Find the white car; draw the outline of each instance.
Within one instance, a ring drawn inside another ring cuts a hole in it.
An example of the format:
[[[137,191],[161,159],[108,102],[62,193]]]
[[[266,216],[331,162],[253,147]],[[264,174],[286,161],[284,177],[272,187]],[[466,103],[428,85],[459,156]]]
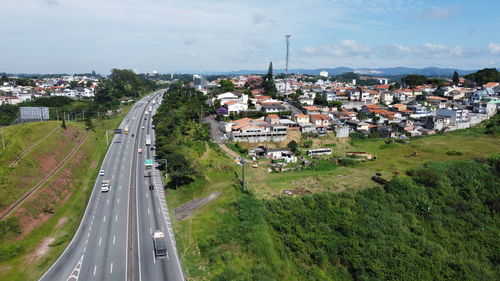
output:
[[[109,190],[109,184],[103,184],[101,187],[101,192],[108,192]]]
[[[104,170],[100,170],[100,171],[99,175],[102,176],[106,175],[105,174]]]
[[[110,189],[110,180],[104,180],[102,183],[101,188],[101,192],[108,192]]]

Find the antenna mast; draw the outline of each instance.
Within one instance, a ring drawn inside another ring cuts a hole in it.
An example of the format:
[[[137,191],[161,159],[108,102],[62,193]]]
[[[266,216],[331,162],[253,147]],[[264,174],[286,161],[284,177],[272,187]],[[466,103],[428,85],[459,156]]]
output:
[[[286,41],[286,60],[285,75],[286,73],[285,80],[285,96],[287,93],[288,75],[289,57],[289,41],[291,36],[292,35],[289,34],[285,35]]]

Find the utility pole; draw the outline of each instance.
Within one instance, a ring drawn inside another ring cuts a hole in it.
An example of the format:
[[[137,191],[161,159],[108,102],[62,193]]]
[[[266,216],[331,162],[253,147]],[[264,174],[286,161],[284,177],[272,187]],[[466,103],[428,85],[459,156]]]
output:
[[[107,147],[109,145],[108,134],[108,130],[106,130],[106,141]]]
[[[246,191],[246,187],[245,170],[245,163],[246,163],[244,159],[242,158],[240,161],[240,163],[242,167],[242,191],[244,192]]]
[[[4,133],[3,131],[1,132],[2,136],[2,144],[4,150],[5,148]]]
[[[83,113],[83,118],[85,121],[85,111],[84,109],[82,115]]]

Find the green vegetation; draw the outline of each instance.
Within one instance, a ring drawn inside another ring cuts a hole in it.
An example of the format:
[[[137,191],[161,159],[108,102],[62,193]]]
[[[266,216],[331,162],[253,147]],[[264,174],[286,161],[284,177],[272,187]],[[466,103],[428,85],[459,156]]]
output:
[[[409,87],[412,88],[418,85],[427,84],[431,84],[439,86],[443,86],[445,82],[441,79],[435,78],[429,78],[425,76],[421,75],[412,74],[402,78],[401,80],[404,85]]]
[[[486,68],[465,76],[466,79],[474,82],[478,84],[478,85],[482,85],[488,82],[500,82],[500,72],[496,71],[498,70],[494,68]]]
[[[158,109],[153,121],[157,136],[156,140],[157,154],[160,158],[167,159],[168,163],[167,170],[170,176],[169,187],[178,187],[193,181],[193,176],[197,175],[197,170],[193,168],[192,163],[194,158],[200,155],[205,149],[205,141],[209,140],[209,136],[207,125],[201,122],[208,107],[205,102],[205,97],[199,92],[180,83],[176,83],[171,85],[169,89],[164,96],[163,102]]]
[[[300,197],[280,197],[270,200],[260,200],[249,194],[241,194],[226,180],[227,187],[218,186],[224,191],[225,197],[207,206],[193,217],[176,223],[180,252],[186,262],[188,275],[193,280],[496,280],[500,273],[498,263],[500,224],[499,159],[498,155],[485,163],[471,161],[431,162],[409,171],[407,176],[392,180],[385,188],[375,187],[360,192],[322,193]],[[190,185],[182,192],[173,192],[169,197],[171,205],[178,206],[185,199],[194,198],[193,193],[206,194],[216,186],[213,181],[200,185]],[[210,179],[214,171],[210,169]]]
[[[273,67],[272,62],[270,62],[267,75],[263,76],[262,87],[264,88],[265,94],[272,97],[272,98],[276,98],[278,93],[275,84],[273,72]]]

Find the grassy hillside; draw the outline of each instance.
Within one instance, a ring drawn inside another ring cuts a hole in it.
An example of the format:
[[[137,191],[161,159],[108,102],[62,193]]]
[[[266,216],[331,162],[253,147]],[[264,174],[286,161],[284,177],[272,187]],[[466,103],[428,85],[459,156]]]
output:
[[[268,174],[263,164],[257,169],[248,168],[250,193],[241,193],[239,183],[240,169],[214,145],[208,146],[205,152],[191,155],[198,174],[194,182],[167,193],[167,199],[172,210],[193,199],[207,196],[215,191],[222,192],[221,196],[202,207],[185,219],[173,222],[179,251],[189,280],[496,280],[500,278],[499,240],[500,234],[500,151],[498,134],[486,132],[489,128],[481,127],[449,134],[415,139],[406,144],[396,143],[387,144],[380,139],[338,143],[333,147],[336,154],[351,151],[366,151],[378,155],[377,161],[363,163],[355,167],[342,167],[330,164],[307,170]],[[272,196],[282,190],[303,186],[317,193],[298,197]],[[368,178],[376,172],[381,172],[393,180],[383,188]],[[418,157],[405,157],[417,150]]]
[[[95,178],[107,149],[104,135],[105,131],[117,127],[127,110],[110,119],[94,121],[95,131],[87,131],[88,136],[83,144],[77,152],[69,161],[48,183],[43,186],[23,204],[7,219],[0,223],[0,280],[37,280],[59,256],[70,241],[79,224],[89,198]],[[68,131],[72,130],[85,131],[83,123],[67,123]],[[51,153],[58,154],[56,147],[41,148],[46,158]],[[28,156],[18,164],[23,166],[22,162],[37,162]],[[61,128],[60,134],[63,139],[65,134]],[[35,166],[31,169],[40,169],[44,166]],[[56,122],[53,126],[59,126],[61,122]],[[41,172],[33,170],[33,175]],[[32,157],[41,157],[36,154]]]
[[[54,121],[39,123],[31,123],[23,125],[10,126],[5,128],[6,149],[0,152],[0,210],[5,208],[34,186],[59,164],[83,138],[85,131],[83,127],[79,124],[68,124],[67,129],[63,130],[60,126],[60,122]],[[10,167],[19,155],[29,149],[29,151],[14,167]]]
[[[181,190],[171,192],[168,196],[172,207],[178,205],[180,197],[192,198],[192,193],[206,194],[210,190],[222,191],[226,196],[206,206],[189,218],[175,223],[180,252],[190,280],[496,280],[500,275],[498,238],[500,234],[500,169],[500,157],[488,162],[476,162],[469,160],[442,162],[431,162],[409,171],[407,177],[393,179],[384,189],[380,187],[369,188],[361,192],[321,193],[299,197],[280,197],[270,200],[258,199],[253,195],[240,193],[230,180],[218,182],[226,186],[217,185],[217,179],[187,186]]]

